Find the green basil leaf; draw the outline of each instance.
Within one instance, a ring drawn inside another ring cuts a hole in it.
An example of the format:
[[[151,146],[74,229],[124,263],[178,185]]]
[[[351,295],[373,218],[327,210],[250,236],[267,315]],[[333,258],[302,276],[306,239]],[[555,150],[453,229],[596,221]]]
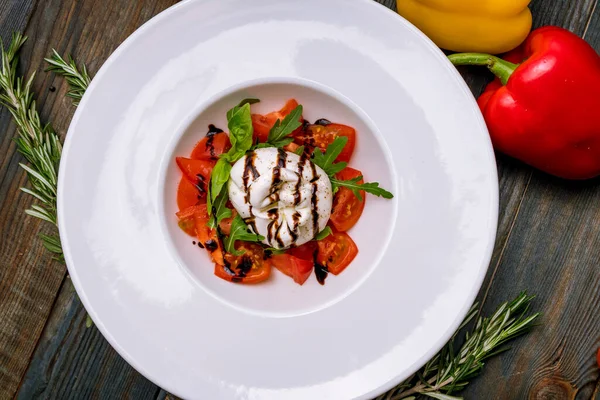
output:
[[[246,104],[252,105],[260,102],[260,100],[256,98],[245,98],[236,106],[229,110],[228,109],[227,116],[228,121],[238,109],[242,107]]]
[[[241,107],[235,108],[230,117],[228,112],[228,121],[229,137],[232,147],[229,151],[222,156],[230,162],[233,163],[243,157],[246,152],[251,149],[253,142],[252,137],[253,133],[253,129],[250,109],[250,105],[247,103]]]
[[[229,163],[225,158],[220,158],[213,169],[211,176],[210,185],[209,196],[207,196],[207,208],[210,214],[212,210],[213,204],[223,189],[223,188],[229,179],[232,167]]]
[[[303,145],[300,146],[293,152],[299,156],[303,156],[302,155],[304,152],[305,146]]]

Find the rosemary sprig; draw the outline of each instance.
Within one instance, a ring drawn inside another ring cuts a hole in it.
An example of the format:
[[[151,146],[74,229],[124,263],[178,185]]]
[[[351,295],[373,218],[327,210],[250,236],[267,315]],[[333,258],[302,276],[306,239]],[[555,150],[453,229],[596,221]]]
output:
[[[31,188],[20,188],[25,192],[37,198],[41,204],[36,204],[24,212],[30,215],[57,225],[56,212],[57,178],[58,168],[62,147],[58,136],[49,124],[42,126],[31,88],[34,77],[34,73],[26,80],[22,77],[18,77],[16,72],[19,51],[27,39],[19,33],[14,33],[8,50],[1,46],[2,66],[0,72],[0,104],[4,105],[12,115],[17,127],[18,135],[16,139],[17,149],[25,158],[30,165],[22,163],[18,164],[26,171]],[[45,247],[62,259],[62,252],[58,236],[40,235]]]
[[[455,334],[439,353],[414,375],[390,391],[378,397],[377,400],[409,400],[426,397],[447,400],[458,400],[463,398],[450,395],[465,388],[471,379],[480,373],[484,365],[484,360],[509,349],[501,345],[529,331],[533,326],[534,321],[539,317],[539,313],[527,316],[527,312],[533,296],[529,296],[524,292],[512,301],[502,304],[492,316],[484,318],[479,317],[471,332],[466,333],[464,343],[456,353],[454,349],[454,343],[459,332],[478,315],[477,304],[473,305],[467,316]]]
[[[45,61],[51,65],[45,70],[53,72],[64,77],[68,84],[70,89],[66,96],[73,98],[73,105],[77,106],[82,98],[90,83],[91,79],[88,74],[86,66],[82,65],[80,71],[71,56],[68,56],[68,62],[59,55],[57,51],[53,49],[51,58],[45,58]]]

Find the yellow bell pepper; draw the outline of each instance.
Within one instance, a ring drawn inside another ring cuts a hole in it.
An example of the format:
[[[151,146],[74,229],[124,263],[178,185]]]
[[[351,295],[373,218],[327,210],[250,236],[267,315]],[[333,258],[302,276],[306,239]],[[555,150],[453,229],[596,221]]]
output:
[[[513,49],[522,43],[531,30],[532,16],[528,7],[530,0],[397,0],[398,13],[415,25],[434,41],[439,47],[449,50],[460,52],[473,52],[497,54],[506,52]]]

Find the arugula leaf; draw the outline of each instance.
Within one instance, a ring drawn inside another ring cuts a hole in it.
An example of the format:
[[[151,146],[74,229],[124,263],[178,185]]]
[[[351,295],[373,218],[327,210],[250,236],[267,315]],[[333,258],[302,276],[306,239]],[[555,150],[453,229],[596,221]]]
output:
[[[315,236],[314,240],[319,241],[324,239],[330,235],[332,234],[332,229],[328,226],[327,225],[324,229]]]
[[[293,139],[288,137],[291,133],[303,124],[299,121],[303,111],[302,105],[297,105],[281,122],[279,118],[271,129],[269,133],[267,142],[271,144],[274,147],[282,147],[287,145],[292,142]]]
[[[345,187],[350,189],[359,200],[363,200],[361,195],[359,191],[363,190],[368,193],[381,197],[388,199],[390,199],[394,197],[392,193],[380,187],[378,182],[366,183],[357,183],[364,178],[361,176],[348,180],[339,180],[335,178],[330,178],[331,182],[334,187]]]
[[[239,214],[233,219],[232,223],[230,235],[223,239],[224,245],[224,250],[228,253],[235,255],[242,255],[243,253],[235,249],[235,241],[258,242],[265,240],[263,236],[250,233],[249,229]]]
[[[301,156],[304,152],[305,146],[303,145],[300,146],[293,152],[299,156]]]
[[[211,212],[208,213],[213,216],[209,220],[208,226],[212,229],[216,229],[218,225],[223,219],[231,217],[232,213],[230,209],[226,207],[226,204],[228,199],[228,195],[226,190],[221,190],[221,191],[212,204]]]
[[[256,98],[245,98],[236,106],[229,110],[228,111],[226,115],[227,115],[227,119],[230,120],[233,115],[238,109],[242,107],[246,104],[252,105],[260,102],[260,100]]]
[[[327,148],[324,155],[319,148],[315,148],[312,160],[313,163],[320,167],[331,177],[342,170],[347,166],[346,162],[333,163],[342,151],[347,143],[348,138],[343,136],[338,136]]]
[[[247,103],[240,107],[234,107],[228,114],[228,119],[229,137],[232,147],[229,151],[221,156],[231,163],[233,163],[243,157],[246,152],[252,147],[253,142],[252,138],[253,132],[253,128],[250,109],[250,105]]]
[[[220,194],[223,188],[228,181],[232,167],[228,160],[224,158],[220,158],[213,169],[211,175],[209,192],[207,198],[207,208],[210,215],[215,201]]]

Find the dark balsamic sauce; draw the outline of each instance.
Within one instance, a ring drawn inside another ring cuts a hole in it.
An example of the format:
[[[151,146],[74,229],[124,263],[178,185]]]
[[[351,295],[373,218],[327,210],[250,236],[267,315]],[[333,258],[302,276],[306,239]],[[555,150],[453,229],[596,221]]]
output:
[[[197,244],[199,247],[204,249],[204,245],[200,242],[197,243]]]
[[[206,135],[207,139],[205,146],[205,150],[209,152],[211,159],[217,159],[217,158],[215,154],[214,141],[214,136],[219,133],[221,133],[224,131],[212,124],[211,123],[208,127],[209,129]]]
[[[315,236],[318,231],[318,221],[319,217],[318,208],[318,200],[317,191],[318,187],[317,183],[318,177],[315,166],[311,161],[310,166],[311,166],[312,178],[310,182],[312,183],[312,193],[311,198],[313,226],[313,232]]]
[[[327,120],[328,119],[321,118],[314,122],[315,125],[326,126],[331,124],[331,121]]]
[[[298,180],[294,189],[294,205],[298,205],[301,201],[301,194],[300,190],[301,184],[304,168],[308,156],[306,152],[303,152],[298,163]]]
[[[211,239],[207,240],[204,245],[207,250],[212,253],[213,252],[219,248],[219,244],[215,240]]]
[[[327,267],[316,262],[315,261],[314,266],[315,275],[319,284],[324,285],[329,272]]]

